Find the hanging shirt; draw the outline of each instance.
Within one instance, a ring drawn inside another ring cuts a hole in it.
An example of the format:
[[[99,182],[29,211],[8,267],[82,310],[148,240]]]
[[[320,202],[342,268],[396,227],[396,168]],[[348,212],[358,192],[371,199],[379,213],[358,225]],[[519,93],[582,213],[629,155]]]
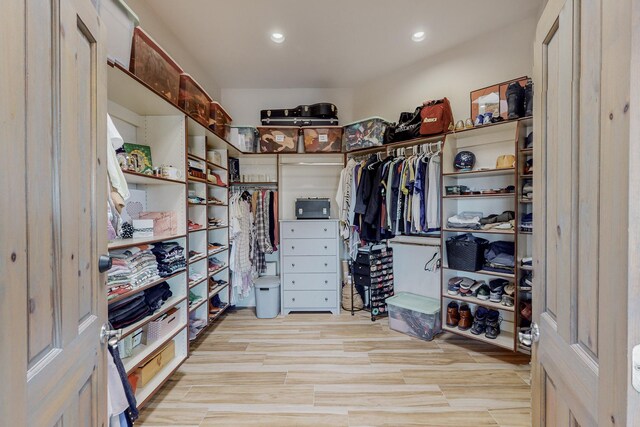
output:
[[[430,159],[429,172],[429,182],[426,220],[428,229],[433,231],[441,229],[441,208],[440,204],[441,186],[440,176],[441,166],[441,160],[439,155],[435,155]]]

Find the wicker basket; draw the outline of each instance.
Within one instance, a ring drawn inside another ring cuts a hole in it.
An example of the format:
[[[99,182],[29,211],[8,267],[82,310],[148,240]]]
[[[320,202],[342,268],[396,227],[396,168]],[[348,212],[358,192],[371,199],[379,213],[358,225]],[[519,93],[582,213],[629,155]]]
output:
[[[452,237],[447,240],[446,244],[448,263],[448,267],[451,269],[469,271],[476,271],[481,270],[484,263],[484,252],[489,243],[486,239],[478,238],[469,233],[463,235]]]

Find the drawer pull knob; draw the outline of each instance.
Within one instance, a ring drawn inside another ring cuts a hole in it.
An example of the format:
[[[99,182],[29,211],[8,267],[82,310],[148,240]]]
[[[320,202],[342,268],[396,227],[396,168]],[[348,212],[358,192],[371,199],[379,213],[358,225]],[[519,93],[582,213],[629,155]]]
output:
[[[292,302],[295,302],[295,298],[292,298]]]
[[[292,234],[294,231],[294,229],[291,229]]]
[[[291,267],[295,267],[295,264],[294,263],[290,264],[293,266]]]
[[[329,248],[326,246],[324,246],[324,249],[326,250]]]
[[[325,302],[328,302],[328,298],[326,296],[325,298]]]
[[[291,249],[294,250],[295,248],[295,246],[292,246]]]
[[[326,263],[324,263],[324,266],[326,267],[329,265]]]
[[[292,280],[291,283],[293,286],[295,284],[295,280]]]
[[[324,228],[324,232],[327,232],[329,230],[326,228]]]
[[[328,284],[328,280],[325,280],[324,283],[327,284]]]

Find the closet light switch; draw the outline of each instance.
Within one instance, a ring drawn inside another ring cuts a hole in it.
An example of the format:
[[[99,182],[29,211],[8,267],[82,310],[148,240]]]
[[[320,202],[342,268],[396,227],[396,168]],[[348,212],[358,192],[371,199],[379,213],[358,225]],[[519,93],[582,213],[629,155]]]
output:
[[[636,345],[633,349],[632,356],[632,384],[636,391],[640,392],[640,345]]]

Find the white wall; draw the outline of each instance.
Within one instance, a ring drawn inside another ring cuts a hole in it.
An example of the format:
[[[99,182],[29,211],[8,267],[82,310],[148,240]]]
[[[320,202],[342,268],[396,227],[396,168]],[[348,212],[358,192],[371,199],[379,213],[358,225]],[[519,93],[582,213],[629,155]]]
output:
[[[242,126],[258,126],[260,122],[260,109],[291,108],[298,105],[322,102],[329,102],[335,104],[338,108],[338,115],[341,124],[346,124],[353,120],[353,90],[346,88],[331,89],[313,88],[267,89],[246,89],[225,88],[221,89],[221,103],[233,119],[234,124]]]
[[[171,57],[206,90],[209,95],[216,100],[220,99],[220,88],[215,79],[205,68],[200,65],[197,58],[189,54],[183,44],[179,40],[174,33],[170,31],[164,23],[151,8],[141,0],[126,0],[126,2],[138,16],[140,20],[140,25],[164,50],[168,52]],[[175,7],[179,7],[178,1]]]
[[[470,91],[526,75],[531,76],[533,68],[533,41],[537,17],[532,17],[494,32],[398,71],[376,79],[356,88],[354,94],[354,116],[356,120],[372,116],[380,116],[391,121],[397,121],[400,111],[412,111],[425,100],[448,97],[451,103],[455,120],[463,120],[470,116]]]

